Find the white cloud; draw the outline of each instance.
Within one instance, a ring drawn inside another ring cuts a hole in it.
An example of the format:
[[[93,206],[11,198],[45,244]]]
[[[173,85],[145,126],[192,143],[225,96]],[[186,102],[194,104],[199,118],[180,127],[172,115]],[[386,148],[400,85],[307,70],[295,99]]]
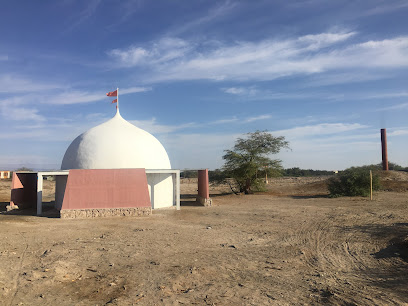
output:
[[[92,92],[77,90],[70,90],[72,91],[67,91],[57,94],[46,97],[42,100],[42,103],[47,104],[54,104],[58,105],[73,104],[89,103],[108,99],[110,98],[106,96],[106,92],[99,91],[97,92]],[[133,87],[127,88],[119,89],[119,96],[128,94],[149,91],[152,89],[149,87]]]
[[[212,125],[223,124],[227,124],[231,123],[236,122],[239,120],[238,118],[234,116],[235,117],[225,119],[221,119],[213,121],[208,124]]]
[[[389,74],[382,72],[381,73],[377,72],[374,75],[372,72],[364,71],[356,71],[352,70],[354,71],[348,72],[325,73],[324,75],[316,75],[305,81],[303,85],[307,87],[315,87],[335,85],[340,84],[351,83],[372,81],[385,79],[390,78]]]
[[[408,97],[408,92],[394,92],[392,93],[379,93],[372,95],[364,95],[364,98],[369,99],[378,99],[389,98],[393,98]]]
[[[190,52],[192,47],[188,42],[181,39],[169,37],[165,37],[151,44],[148,49],[135,46],[131,46],[125,50],[115,49],[108,51],[108,55],[116,59],[120,63],[121,67],[145,66],[148,65],[158,65],[170,62],[176,59],[180,59]]]
[[[0,101],[1,105],[14,105],[12,106],[21,105],[44,104],[63,105],[88,103],[105,100],[109,101],[110,98],[106,96],[106,92],[100,91],[97,92],[93,91],[93,92],[77,90],[71,90],[47,95],[38,93],[40,86],[37,87],[33,86],[32,88],[34,93],[32,93],[20,96],[14,96]],[[150,87],[131,87],[127,88],[119,89],[120,96],[135,93],[144,92],[152,90]]]
[[[0,55],[0,61],[7,61],[8,59],[8,55]]]
[[[390,137],[399,136],[408,135],[408,128],[404,128],[406,129],[399,129],[391,130],[391,132],[388,132],[387,135],[388,139]]]
[[[58,84],[46,83],[41,83],[26,79],[17,77],[10,75],[0,75],[0,93],[15,93],[32,92],[49,91],[47,90],[61,89],[66,87]]]
[[[33,118],[29,109],[26,113],[17,108],[16,112],[19,112],[18,116],[21,116],[19,124],[9,124],[8,133],[0,134],[0,138],[17,140],[22,139],[28,139],[39,143],[48,142],[46,143],[59,142],[71,142],[73,139],[87,130],[111,118],[104,114],[98,113],[85,115],[80,113],[68,119],[66,118],[44,117],[39,114],[40,118]],[[10,116],[3,116],[7,119],[17,119]],[[34,115],[38,114],[34,111]]]
[[[377,109],[377,111],[381,111],[394,110],[401,110],[408,109],[408,103],[400,103],[402,104],[397,104],[390,106],[382,108]]]
[[[44,99],[43,103],[50,104],[59,104],[57,105],[71,104],[88,103],[102,100],[106,99],[106,95],[101,92],[96,93],[94,92],[90,92],[75,90],[71,90],[73,91],[68,91],[55,95],[50,96]]]
[[[125,62],[129,64],[131,66],[143,63],[144,61],[148,56],[148,51],[142,48],[138,47],[130,47],[130,48],[126,50],[114,49],[109,52],[109,55],[119,59],[121,62]]]
[[[369,127],[358,123],[320,123],[320,124],[304,126],[296,127],[288,129],[282,130],[272,131],[273,134],[278,134],[284,136],[288,138],[299,138],[310,137],[314,136],[335,134],[345,132],[351,131]]]
[[[25,94],[27,95],[18,96],[14,96],[6,99],[0,100],[0,105],[1,105],[3,109],[8,109],[8,108],[26,104],[32,104],[33,102],[37,103],[38,101],[39,96],[35,94]]]
[[[0,101],[0,116],[8,121],[28,121],[32,123],[23,125],[30,130],[34,128],[38,130],[36,132],[30,132],[32,131],[11,133],[12,126],[8,134],[18,139],[25,138],[42,138],[49,133],[39,130],[44,128],[53,126],[48,122],[54,118],[44,116],[40,113],[40,109],[31,106],[34,105],[51,104],[58,105],[88,103],[103,100],[109,101],[104,92],[91,92],[76,90],[67,91],[60,93],[50,93],[47,95],[39,93],[42,91],[61,89],[61,86],[35,83],[27,80],[12,78],[8,76],[4,76],[0,78],[0,92],[5,87],[11,89],[7,92],[18,92],[29,91],[29,94],[13,96]],[[131,87],[129,88],[124,88],[120,90],[120,95],[123,95],[152,90],[148,87]],[[63,128],[59,124],[57,128]],[[62,120],[60,117],[56,120]],[[23,86],[20,90],[19,86]]]
[[[290,92],[276,92],[269,90],[262,89],[258,89],[254,86],[247,87],[235,87],[221,88],[221,91],[236,97],[240,101],[250,101],[273,100],[277,100],[300,99],[311,98],[315,99],[318,98],[333,99],[337,97],[332,94],[328,95],[327,93],[321,92],[306,92],[301,90],[297,91],[294,89],[288,91]]]
[[[323,48],[339,42],[344,41],[348,39],[356,34],[355,32],[350,32],[348,33],[325,33],[310,35],[306,35],[298,38],[298,42],[304,43],[304,46],[305,50],[312,51],[316,51]]]
[[[193,122],[189,123],[186,123],[178,125],[164,125],[157,122],[156,118],[153,118],[149,120],[129,120],[129,122],[140,128],[145,130],[153,134],[163,134],[172,133],[176,131],[183,130],[189,128],[195,127],[198,125],[197,124]]]
[[[186,41],[174,38],[165,38],[146,46],[133,46],[125,50],[116,49],[107,53],[115,59],[120,67],[143,67],[149,72],[145,78],[149,81],[209,79],[213,80],[270,80],[285,76],[304,74],[312,74],[334,70],[356,69],[363,68],[399,68],[408,66],[408,37],[404,36],[391,39],[372,41],[346,45],[344,43],[357,33],[349,32],[347,33],[324,33],[280,40],[274,39],[267,39],[256,42],[248,42],[242,41],[227,45],[220,42],[210,45],[205,42]],[[237,86],[226,90],[234,94],[240,94],[243,90]]]
[[[223,90],[226,94],[227,93],[235,95],[254,95],[258,93],[259,91],[253,87],[231,87],[229,88],[222,88],[222,92]]]
[[[237,87],[239,88],[235,87],[230,87],[232,88],[223,88],[222,90],[226,93],[237,95],[240,95],[246,93],[246,90],[243,88]]]
[[[135,93],[151,91],[153,89],[150,87],[131,87],[129,88],[119,89],[119,93],[120,95],[124,94],[128,94]]]
[[[0,101],[0,113],[3,118],[7,118],[9,120],[15,120],[20,121],[25,120],[29,120],[37,122],[41,122],[46,120],[44,116],[40,115],[38,109],[30,107],[21,107],[17,105],[21,104],[18,99],[9,99],[7,100]]]
[[[342,61],[338,67],[342,67],[343,65],[355,67],[366,67],[399,68],[408,66],[408,35],[396,38],[379,41],[370,41],[350,46],[339,54],[342,59],[346,59],[349,61]]]
[[[101,0],[90,0],[82,2],[85,6],[82,10],[73,10],[74,14],[70,15],[71,16],[72,16],[70,25],[68,26],[64,32],[69,32],[73,30],[93,16],[96,12],[101,2]]]
[[[177,131],[180,132],[184,131],[185,132],[192,129],[199,129],[207,126],[237,123],[251,123],[256,121],[265,120],[273,117],[269,114],[249,117],[238,119],[240,118],[234,117],[225,119],[221,119],[209,122],[201,123],[194,122],[184,123],[176,125],[167,125],[161,124],[157,122],[156,117],[149,120],[128,120],[133,124],[153,134],[166,134],[173,133]]]
[[[244,122],[248,122],[247,123],[261,120],[270,119],[272,116],[268,114],[264,115],[262,115],[251,117],[245,119]]]
[[[10,131],[9,129],[9,133],[4,133],[0,134],[0,139],[16,140],[27,139],[31,140],[34,139],[43,139],[48,136],[45,130],[37,130],[17,131]]]
[[[172,36],[181,34],[185,32],[191,32],[199,26],[201,30],[206,24],[212,24],[218,19],[225,18],[225,16],[234,10],[238,6],[238,2],[229,1],[225,1],[224,3],[218,4],[207,12],[205,12],[204,16],[195,19],[189,22],[182,22],[182,26],[178,26],[174,28],[170,28],[169,32]]]
[[[207,78],[214,79],[222,79],[227,77],[238,78],[248,78],[248,74],[254,74],[253,78],[259,78],[263,74],[277,76],[287,74],[287,71],[301,70],[314,71],[314,68],[300,62],[295,65],[289,62],[285,64],[280,61],[287,61],[291,58],[343,41],[354,35],[354,31],[349,33],[326,33],[315,35],[308,35],[299,38],[279,41],[275,40],[265,40],[258,42],[238,42],[231,46],[225,46],[220,42],[215,44],[215,48],[206,48],[206,42],[199,43],[186,41],[176,38],[164,38],[146,48],[134,46],[124,50],[114,49],[107,53],[117,60],[121,66],[131,67],[136,65],[147,66],[161,72],[163,79],[203,79]]]
[[[378,5],[362,13],[362,15],[368,16],[371,15],[383,14],[397,10],[400,10],[408,7],[408,2],[404,1],[392,1],[394,2],[385,1],[386,4]]]
[[[18,108],[14,107],[8,109],[7,114],[9,116],[15,120],[29,120],[40,121],[44,121],[46,120],[44,116],[38,114],[39,111],[37,109],[27,108]]]

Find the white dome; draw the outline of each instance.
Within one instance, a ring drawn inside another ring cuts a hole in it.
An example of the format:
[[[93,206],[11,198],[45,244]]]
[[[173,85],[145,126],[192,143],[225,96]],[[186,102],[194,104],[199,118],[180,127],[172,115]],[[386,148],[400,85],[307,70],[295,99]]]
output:
[[[66,152],[62,162],[61,169],[107,169],[130,168],[161,169],[171,169],[169,158],[162,144],[153,136],[149,133],[135,126],[123,119],[118,110],[116,115],[111,119],[87,131],[79,136],[71,143]]]

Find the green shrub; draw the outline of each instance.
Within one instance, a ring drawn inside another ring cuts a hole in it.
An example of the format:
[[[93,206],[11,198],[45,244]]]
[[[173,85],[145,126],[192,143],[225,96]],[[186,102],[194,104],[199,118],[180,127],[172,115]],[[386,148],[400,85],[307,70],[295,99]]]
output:
[[[369,170],[365,167],[357,168],[353,167],[348,169],[347,169],[338,174],[338,176],[330,179],[329,182],[328,187],[331,197],[350,196],[370,196],[370,177]],[[378,174],[375,172],[373,172],[373,190],[378,190],[380,187],[380,180]]]
[[[307,177],[324,176],[333,175],[334,171],[319,170],[305,169],[301,169],[297,167],[292,168],[284,169],[281,172],[283,176],[298,177]]]

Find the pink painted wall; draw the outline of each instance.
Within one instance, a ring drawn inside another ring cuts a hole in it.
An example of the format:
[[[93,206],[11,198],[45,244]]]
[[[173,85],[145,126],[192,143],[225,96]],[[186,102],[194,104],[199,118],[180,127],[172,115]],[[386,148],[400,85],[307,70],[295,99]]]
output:
[[[71,209],[116,208],[139,207],[151,207],[147,181],[145,169],[96,169],[92,170],[88,169],[84,170],[70,170],[69,173],[62,206],[61,210]]]
[[[16,205],[21,209],[25,208],[36,207],[37,195],[37,173],[19,173],[13,172],[11,190],[10,205],[12,206]]]
[[[210,197],[209,194],[209,184],[208,169],[203,169],[205,170],[198,170],[198,194],[200,197],[208,199]]]

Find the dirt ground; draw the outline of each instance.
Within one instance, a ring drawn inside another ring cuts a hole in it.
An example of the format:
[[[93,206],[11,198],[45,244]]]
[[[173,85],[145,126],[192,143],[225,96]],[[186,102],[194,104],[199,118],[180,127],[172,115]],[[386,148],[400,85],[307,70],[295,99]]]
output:
[[[326,178],[280,178],[271,180],[266,193],[247,195],[230,194],[227,186],[211,186],[214,206],[210,207],[197,206],[192,200],[197,188],[194,180],[184,180],[182,186],[182,210],[155,210],[152,216],[139,218],[61,219],[17,214],[0,213],[0,305],[7,305],[191,305],[273,305],[336,304],[340,305],[407,304],[408,298],[408,173],[392,173],[382,177],[385,191],[375,192],[373,202],[366,198],[327,198]],[[9,200],[10,181],[1,181],[0,186],[0,199],[2,211]],[[45,201],[52,200],[53,182],[44,182]]]

